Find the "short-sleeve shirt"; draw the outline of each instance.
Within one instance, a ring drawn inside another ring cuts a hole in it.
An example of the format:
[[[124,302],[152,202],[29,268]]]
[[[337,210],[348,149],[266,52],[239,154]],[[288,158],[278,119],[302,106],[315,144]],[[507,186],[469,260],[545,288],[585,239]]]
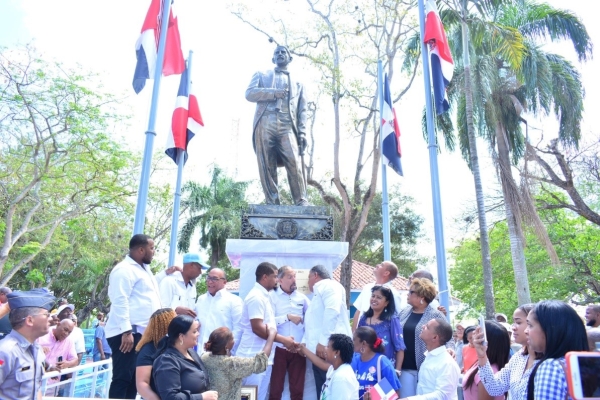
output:
[[[93,349],[93,356],[99,356],[100,352],[98,348],[96,343],[96,339],[100,339],[100,340],[102,344],[102,348],[105,355],[111,355],[112,351],[107,341],[104,329],[104,327],[100,325],[98,325],[95,330]]]
[[[378,374],[377,369],[378,359],[381,358],[380,366],[381,368],[381,379],[386,378],[394,390],[398,390],[400,387],[400,382],[397,376],[393,365],[385,355],[376,354],[368,361],[361,361],[361,353],[355,353],[351,364],[359,384],[359,397],[363,398],[364,394],[372,387],[378,383]]]
[[[157,349],[152,341],[143,345],[137,355],[136,362],[136,367],[152,366],[154,361],[154,356]]]
[[[397,316],[393,315],[390,320],[380,322],[380,323],[372,325],[367,323],[370,320],[364,316],[366,315],[361,315],[358,326],[368,326],[374,329],[378,338],[381,338],[385,347],[385,351],[384,353],[392,363],[394,366],[396,362],[395,356],[398,351],[402,351],[406,349],[403,336],[403,331]]]
[[[236,356],[243,357],[254,357],[258,352],[262,351],[266,341],[252,332],[251,320],[256,319],[261,319],[263,323],[272,326],[276,327],[273,308],[271,302],[269,292],[262,286],[258,283],[255,283],[254,287],[245,298],[244,303],[241,321],[242,334],[239,345],[236,351]],[[271,352],[270,360],[272,360],[275,352]]]
[[[326,379],[323,385],[320,400],[338,400],[336,399],[358,400],[359,385],[352,368],[349,364],[341,364],[335,371],[332,365],[329,368],[326,375]]]
[[[28,400],[32,400],[36,399],[41,387],[42,376],[44,372],[44,365],[45,356],[43,351],[37,343],[31,343],[15,330],[12,330],[0,343],[0,359],[4,362],[0,369],[0,399]]]
[[[372,293],[372,288],[377,285],[375,283],[371,283],[364,286],[361,292],[355,301],[354,300],[353,306],[362,313],[366,312],[370,307],[370,301]],[[389,288],[392,292],[396,310],[397,314],[401,308],[403,308],[405,302],[402,301],[402,297],[398,291],[394,288],[391,281],[381,285],[376,286],[385,286]]]
[[[143,345],[139,352],[137,354],[136,363],[136,367],[143,367],[148,366],[152,367],[155,358],[155,354],[157,349],[152,341]],[[149,384],[151,389],[156,393],[157,392],[154,380],[153,374],[151,372],[150,376],[150,380]]]

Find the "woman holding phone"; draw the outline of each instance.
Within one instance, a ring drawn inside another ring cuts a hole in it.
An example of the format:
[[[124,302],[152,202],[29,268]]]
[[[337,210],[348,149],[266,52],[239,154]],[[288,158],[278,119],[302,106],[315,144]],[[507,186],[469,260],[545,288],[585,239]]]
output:
[[[490,364],[493,371],[496,372],[504,367],[509,362],[510,342],[507,330],[499,323],[495,321],[485,321],[485,328],[488,345],[486,353]],[[480,382],[479,366],[476,362],[473,366],[466,371],[463,377],[462,384],[464,400],[504,400],[504,394],[496,396],[491,396]]]
[[[494,371],[488,358],[487,353],[487,345],[483,346],[484,334],[478,327],[473,335],[473,341],[476,352],[477,352],[480,380],[490,396],[501,396],[508,392],[510,400],[525,400],[527,393],[527,383],[533,367],[537,362],[538,355],[528,346],[527,339],[525,332],[527,325],[527,316],[533,308],[535,304],[526,304],[520,306],[514,311],[513,316],[512,332],[515,342],[523,346],[510,360],[504,368],[499,368],[499,371]]]

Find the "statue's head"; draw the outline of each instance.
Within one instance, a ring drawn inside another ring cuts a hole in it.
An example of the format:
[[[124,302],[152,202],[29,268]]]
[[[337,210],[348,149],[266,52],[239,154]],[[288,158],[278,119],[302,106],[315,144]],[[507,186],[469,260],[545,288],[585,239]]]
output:
[[[277,46],[275,50],[273,55],[272,62],[278,66],[279,67],[284,67],[288,65],[292,60],[293,59],[287,47],[283,46]]]

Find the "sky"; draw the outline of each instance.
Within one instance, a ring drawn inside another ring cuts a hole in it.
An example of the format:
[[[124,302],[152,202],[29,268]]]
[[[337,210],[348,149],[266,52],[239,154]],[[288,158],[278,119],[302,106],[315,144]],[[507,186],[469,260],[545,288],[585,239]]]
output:
[[[254,71],[271,68],[273,46],[267,39],[230,14],[223,1],[178,0],[176,4],[184,54],[193,51],[192,77],[205,123],[202,133],[192,140],[188,149],[190,157],[184,173],[184,180],[208,181],[211,165],[217,163],[241,180],[258,181],[258,172],[251,142],[254,105],[244,100],[244,92]],[[128,126],[122,127],[120,134],[124,136],[124,145],[141,152],[143,148],[151,94],[151,80],[139,96],[132,91],[131,82],[136,61],[134,47],[149,4],[149,0],[0,0],[0,46],[10,47],[31,43],[48,59],[58,60],[68,66],[77,66],[98,73],[105,87],[122,98],[123,108],[133,116]],[[414,197],[414,209],[425,218],[424,229],[426,237],[418,245],[422,255],[433,257],[435,253],[428,149],[421,132],[420,117],[424,102],[422,76],[418,76],[408,93],[396,106],[402,137],[404,178],[388,172],[388,185],[399,184],[402,192]],[[464,235],[461,220],[465,209],[474,207],[474,189],[473,178],[459,153],[449,153],[444,150],[438,158],[446,249],[455,246]],[[594,78],[597,63],[593,61],[581,64],[574,59],[572,50],[566,45],[557,45],[551,49],[571,58],[582,73],[586,92],[586,110],[583,123],[584,138],[594,136],[593,127],[598,126],[600,115],[595,111],[600,103],[600,87]],[[161,87],[155,151],[164,148],[180,77],[165,77]],[[318,124],[316,135],[315,176],[325,176],[333,170],[333,134],[327,124]],[[548,0],[551,5],[572,10],[583,19],[594,43],[600,43],[600,29],[584,0]],[[490,193],[497,189],[496,178],[487,146],[479,141],[478,146],[485,192]],[[532,138],[546,141],[556,136],[557,123],[551,118],[533,122]],[[280,7],[302,7],[302,0],[271,0],[251,3],[265,12]],[[311,78],[302,59],[295,59],[289,69],[306,81],[309,91]],[[326,119],[328,102],[324,100],[322,118]],[[348,170],[353,171],[354,157],[349,157]]]

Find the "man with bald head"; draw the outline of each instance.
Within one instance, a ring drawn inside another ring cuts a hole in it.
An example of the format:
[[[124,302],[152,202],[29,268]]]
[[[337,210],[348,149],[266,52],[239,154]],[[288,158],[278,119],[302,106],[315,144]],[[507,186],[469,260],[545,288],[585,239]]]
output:
[[[236,340],[241,336],[240,331],[240,323],[243,307],[243,301],[237,296],[229,292],[225,287],[227,280],[225,272],[219,268],[211,268],[206,275],[206,279],[207,293],[200,296],[196,302],[195,310],[197,318],[200,322],[200,333],[198,341],[198,352],[202,354],[204,346],[213,330],[222,327],[228,327],[233,333]]]
[[[43,349],[46,356],[46,363],[51,367],[55,367],[51,370],[59,370],[77,366],[79,361],[75,348],[75,344],[70,336],[75,326],[74,322],[70,319],[64,319],[58,323],[58,325],[52,329],[45,335],[38,339],[38,343]]]
[[[398,275],[398,267],[391,261],[383,261],[375,267],[374,272],[375,282],[364,286],[361,293],[352,305],[356,308],[353,320],[353,332],[357,328],[361,313],[364,313],[370,309],[370,301],[373,287],[379,285],[388,287],[393,293],[396,310],[396,312],[399,312],[403,305],[402,299],[399,292],[393,288],[392,282]]]

